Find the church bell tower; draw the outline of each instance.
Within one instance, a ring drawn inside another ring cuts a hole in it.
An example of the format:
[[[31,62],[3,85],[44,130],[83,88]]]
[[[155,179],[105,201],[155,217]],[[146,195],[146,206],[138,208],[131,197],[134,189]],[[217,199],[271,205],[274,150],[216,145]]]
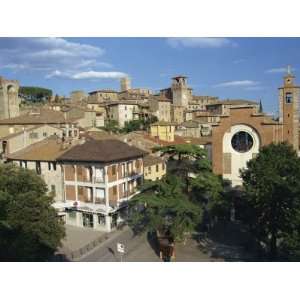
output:
[[[284,77],[284,81],[283,86],[279,88],[279,120],[283,125],[283,141],[286,141],[292,145],[297,152],[299,151],[299,97],[300,87],[295,84],[295,76],[292,74],[290,66],[288,66],[287,73]]]

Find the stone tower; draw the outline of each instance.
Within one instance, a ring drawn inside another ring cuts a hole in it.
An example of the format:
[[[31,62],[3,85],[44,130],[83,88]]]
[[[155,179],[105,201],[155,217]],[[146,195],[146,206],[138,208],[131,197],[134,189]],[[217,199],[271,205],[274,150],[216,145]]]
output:
[[[18,116],[19,116],[19,108],[20,100],[18,95],[19,89],[19,85],[18,81],[14,80],[7,80],[2,77],[0,77],[0,119],[12,118]]]
[[[123,77],[125,78],[121,78],[121,92],[126,91],[131,89],[131,81],[129,77]]]
[[[177,76],[173,78],[172,79],[172,86],[171,86],[173,98],[173,105],[178,106],[188,107],[188,104],[191,97],[191,90],[187,85],[187,77],[183,76]]]
[[[279,88],[279,120],[283,125],[283,140],[289,142],[294,148],[298,153],[299,147],[299,97],[300,87],[295,85],[294,80],[296,78],[294,77],[289,66],[287,73],[284,77],[283,87]]]

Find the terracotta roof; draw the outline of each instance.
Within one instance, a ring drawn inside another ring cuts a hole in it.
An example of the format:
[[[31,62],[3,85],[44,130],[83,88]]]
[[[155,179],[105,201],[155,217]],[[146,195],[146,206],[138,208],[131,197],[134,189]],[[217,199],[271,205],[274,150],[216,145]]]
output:
[[[215,103],[210,104],[206,104],[207,106],[220,105],[258,105],[258,103],[254,101],[239,99],[228,99],[226,100],[222,100]]]
[[[144,166],[145,167],[146,167],[162,163],[164,163],[164,160],[161,158],[156,157],[152,155],[148,155],[143,158]]]
[[[21,150],[7,156],[7,160],[13,160],[36,161],[55,161],[57,157],[58,157],[71,148],[63,149],[61,139],[55,136],[52,136],[39,142],[33,144]]]
[[[168,98],[164,95],[154,95],[150,97],[149,98],[149,99],[156,100],[160,102],[172,102],[172,100]]]
[[[147,153],[135,147],[130,146],[125,143],[115,139],[106,140],[87,140],[84,144],[75,146],[71,149],[58,158],[59,161],[74,161],[97,162],[109,162],[125,160],[133,158],[140,157],[144,156]]]
[[[184,137],[176,135],[174,135],[174,140],[175,141],[171,142],[160,140],[158,138],[150,136],[149,134],[144,134],[144,138],[149,140],[157,144],[158,145],[163,146],[179,144],[195,144],[202,145],[210,143],[212,139],[211,136],[205,136],[197,138],[191,137]]]
[[[119,93],[117,91],[109,89],[105,89],[101,90],[98,90],[90,92],[89,91],[90,96],[92,94],[99,93],[103,92],[101,93]]]
[[[124,100],[122,101],[118,101],[110,102],[106,103],[106,106],[119,105],[138,105],[139,103],[135,100]]]
[[[0,138],[0,140],[7,140],[14,137],[24,133],[24,131],[22,130],[17,132],[16,132]],[[30,128],[28,128],[27,127],[26,132],[29,132],[36,129],[41,127],[45,125],[36,125],[38,126],[34,126]]]
[[[182,126],[188,128],[199,128],[199,122],[195,121],[191,121],[193,120],[189,121],[186,121],[180,124],[180,126]]]
[[[71,120],[66,120],[63,113],[59,111],[56,111],[42,108],[35,111],[29,112],[25,114],[12,118],[0,120],[0,125],[10,125],[34,124],[55,124],[71,122]]]

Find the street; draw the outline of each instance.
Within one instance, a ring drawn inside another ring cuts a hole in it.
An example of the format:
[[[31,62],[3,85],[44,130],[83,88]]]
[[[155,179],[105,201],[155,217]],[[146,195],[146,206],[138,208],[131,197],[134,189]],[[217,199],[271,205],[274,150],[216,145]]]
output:
[[[79,260],[83,262],[120,262],[121,258],[120,253],[117,252],[117,243],[121,243],[125,245],[125,253],[122,258],[122,262],[161,262],[159,256],[151,246],[152,241],[147,239],[147,234],[143,234],[139,236],[133,236],[133,232],[128,228],[123,231],[120,234],[112,239],[104,242],[101,245]],[[200,250],[197,242],[193,240],[188,240],[186,244],[176,244],[175,249],[175,261],[180,262],[190,262],[213,261],[220,261],[220,259],[212,259],[209,255],[204,253]]]

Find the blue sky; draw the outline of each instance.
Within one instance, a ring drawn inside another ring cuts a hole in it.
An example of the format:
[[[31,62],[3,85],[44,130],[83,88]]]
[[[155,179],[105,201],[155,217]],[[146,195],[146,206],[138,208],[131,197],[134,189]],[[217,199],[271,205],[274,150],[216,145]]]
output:
[[[296,76],[300,69],[300,38],[0,38],[0,74],[6,78],[19,80],[21,85],[40,86],[50,88],[56,93],[68,96],[70,91],[80,89],[88,92],[93,90],[106,88],[119,89],[119,78],[127,74],[132,78],[132,87],[145,87],[157,90],[170,86],[170,78],[175,75],[182,74],[188,76],[188,83],[194,90],[194,94],[217,96],[221,99],[232,98],[242,98],[252,100],[262,100],[265,112],[274,113],[278,110],[278,88],[281,84],[287,65],[291,65]]]

